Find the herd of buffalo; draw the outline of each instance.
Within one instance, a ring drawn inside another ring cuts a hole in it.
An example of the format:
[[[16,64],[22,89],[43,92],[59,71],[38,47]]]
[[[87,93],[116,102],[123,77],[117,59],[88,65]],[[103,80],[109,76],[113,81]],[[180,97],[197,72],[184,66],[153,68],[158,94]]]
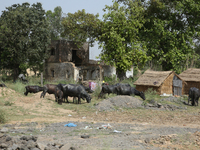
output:
[[[25,90],[24,95],[28,96],[28,93],[36,93],[42,91],[40,98],[44,98],[46,93],[55,95],[55,101],[59,103],[57,104],[61,104],[66,101],[67,103],[68,101],[68,96],[75,98],[76,96],[78,99],[78,104],[82,103],[81,102],[81,99],[86,100],[88,104],[89,103],[91,102],[91,96],[88,94],[94,92],[88,87],[83,86],[85,85],[79,84],[62,84],[60,83],[56,85],[54,84],[47,84],[42,87],[35,85],[29,85],[25,87]],[[137,90],[133,87],[132,87],[128,84],[118,83],[114,85],[109,85],[103,82],[102,87],[100,94],[99,93],[98,98],[104,98],[102,97],[106,94],[114,93],[112,94],[123,95],[136,95],[140,96],[143,100],[145,100],[145,96],[144,93]]]
[[[25,90],[24,95],[28,96],[28,93],[36,93],[42,91],[40,98],[44,97],[46,93],[55,95],[55,101],[59,103],[57,104],[62,104],[62,102],[68,102],[68,96],[73,97],[73,98],[78,97],[78,104],[82,103],[81,102],[81,99],[85,100],[86,98],[87,103],[90,103],[91,101],[91,96],[87,93],[93,93],[93,92],[90,88],[85,86],[81,84],[62,84],[60,83],[56,85],[54,84],[47,84],[42,87],[35,85],[29,85],[25,87]],[[139,96],[144,100],[146,99],[144,93],[137,90],[133,87],[129,86],[131,85],[127,83],[119,83],[112,85],[108,85],[107,83],[103,83],[102,86],[101,91],[98,96],[98,98],[104,98],[102,97],[106,95],[104,94],[109,94],[111,93],[119,95],[135,95]],[[195,87],[191,87],[189,90],[188,101],[188,106],[191,100],[191,106],[198,106],[198,102],[200,95],[200,91],[199,89]],[[0,87],[8,87],[4,84],[0,84]]]

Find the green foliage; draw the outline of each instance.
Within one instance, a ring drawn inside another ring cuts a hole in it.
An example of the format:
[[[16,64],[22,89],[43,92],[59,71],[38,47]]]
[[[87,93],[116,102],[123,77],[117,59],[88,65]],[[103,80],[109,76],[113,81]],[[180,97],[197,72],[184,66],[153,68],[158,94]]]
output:
[[[143,13],[144,9],[140,2],[136,1],[126,0],[126,2],[123,6],[114,1],[112,6],[106,6],[104,10],[106,12],[103,17],[103,21],[100,26],[101,32],[98,38],[101,49],[102,47],[102,52],[99,57],[103,61],[108,64],[116,66],[118,72],[124,72],[130,69],[133,64],[136,66],[140,64],[144,65],[149,58],[146,54],[146,48],[143,42],[139,38],[138,33],[139,35],[139,30],[143,25],[144,20]]]
[[[3,104],[6,106],[12,106],[14,103],[7,101]]]
[[[8,87],[22,94],[25,92],[25,87],[26,85],[19,81],[16,82],[16,83],[8,85],[10,86]]]
[[[61,22],[62,22],[62,8],[59,6],[58,6],[54,8],[54,12],[53,12],[50,10],[49,9],[46,13],[46,17],[50,24],[51,39],[53,40],[57,40],[60,39],[61,34],[64,30],[64,27]]]
[[[0,124],[2,124],[6,123],[6,115],[4,111],[0,109]]]
[[[197,0],[193,0],[189,2],[180,0],[176,1],[170,1],[150,0],[146,6],[145,13],[145,19],[146,21],[143,28],[140,31],[140,37],[145,43],[148,49],[147,55],[152,57],[154,63],[162,65],[163,70],[174,70],[180,74],[182,65],[188,67],[191,61],[189,60],[196,60],[198,57],[198,55],[195,55],[194,46],[194,40],[199,33],[200,29],[199,22],[200,22],[200,18],[196,17],[200,9],[199,1],[198,3]]]
[[[85,42],[88,40],[92,47],[95,40],[95,39],[98,34],[98,29],[100,20],[98,19],[99,15],[97,13],[96,15],[92,14],[86,13],[84,9],[81,11],[79,10],[73,14],[72,13],[68,13],[66,17],[63,19],[62,23],[64,27],[64,31],[62,35],[62,37],[66,38],[70,40],[75,41],[78,46],[80,46]]]
[[[149,89],[144,92],[147,102],[148,101],[154,99],[154,100],[158,98],[159,96],[156,91],[151,88],[147,88]]]
[[[16,79],[20,72],[20,67],[24,68],[24,64],[28,63],[36,65],[42,63],[44,59],[48,58],[48,54],[46,53],[50,43],[50,36],[49,25],[45,17],[45,12],[42,7],[41,3],[32,4],[31,7],[29,3],[25,3],[21,4],[15,4],[10,7],[7,7],[2,13],[0,20],[0,45],[1,49],[0,54],[0,64],[1,68],[5,68],[12,69]]]

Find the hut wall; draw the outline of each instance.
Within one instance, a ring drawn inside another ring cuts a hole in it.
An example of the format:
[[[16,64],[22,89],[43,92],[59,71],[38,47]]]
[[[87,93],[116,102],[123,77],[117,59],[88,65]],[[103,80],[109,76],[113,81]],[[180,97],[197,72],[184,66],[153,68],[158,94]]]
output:
[[[162,83],[161,88],[161,95],[164,93],[169,94],[173,94],[173,80],[174,74],[173,73],[169,75],[166,80]]]
[[[156,94],[160,94],[160,88],[158,87],[152,86],[140,85],[136,85],[136,89],[141,92],[141,91],[145,92],[146,91],[150,88],[153,90],[154,90],[158,93]]]
[[[184,88],[184,93],[185,95],[189,93],[189,89],[192,87],[196,87],[196,88],[200,89],[200,82],[188,81],[185,82],[187,83]]]

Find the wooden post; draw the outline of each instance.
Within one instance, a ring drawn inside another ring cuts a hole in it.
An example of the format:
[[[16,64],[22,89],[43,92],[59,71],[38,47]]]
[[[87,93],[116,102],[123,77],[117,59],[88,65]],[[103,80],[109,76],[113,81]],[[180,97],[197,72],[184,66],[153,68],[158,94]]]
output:
[[[41,85],[43,88],[43,72],[41,72]]]

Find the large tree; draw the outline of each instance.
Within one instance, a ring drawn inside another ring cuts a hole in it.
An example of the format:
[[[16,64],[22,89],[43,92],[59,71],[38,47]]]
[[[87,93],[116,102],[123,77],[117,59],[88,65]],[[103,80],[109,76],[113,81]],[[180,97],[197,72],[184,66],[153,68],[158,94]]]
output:
[[[64,26],[62,24],[63,17],[64,17],[62,12],[62,8],[59,6],[58,6],[54,8],[54,12],[53,12],[50,10],[49,9],[46,13],[46,17],[50,24],[51,38],[52,40],[56,40],[61,38],[61,34],[64,30]]]
[[[72,13],[68,13],[63,19],[62,23],[64,26],[64,31],[62,35],[62,37],[63,37],[69,40],[75,41],[75,43],[79,46],[80,46],[85,42],[89,42],[92,47],[96,37],[99,33],[98,31],[99,27],[99,24],[100,20],[98,19],[99,15],[98,14],[94,15],[95,14],[86,13],[84,9],[83,10],[79,10],[73,14]]]
[[[41,63],[47,57],[47,53],[46,53],[50,43],[50,38],[49,25],[45,17],[45,12],[42,7],[42,3],[38,3],[30,5],[29,3],[25,3],[21,4],[15,4],[10,7],[7,7],[3,12],[0,18],[0,49],[1,47],[0,56],[0,68],[8,68],[13,70],[13,79],[15,80],[20,72],[20,66],[24,66],[25,63],[35,64],[36,65]]]
[[[146,11],[145,16],[146,22],[143,29],[140,32],[141,37],[146,43],[148,50],[148,55],[151,56],[153,61],[158,64],[162,65],[163,70],[174,70],[178,73],[182,72],[181,71],[181,66],[187,66],[192,58],[193,60],[195,56],[194,43],[194,39],[196,35],[199,35],[199,25],[200,19],[198,15],[200,9],[200,5],[198,0],[190,0],[192,1],[180,0],[175,1],[173,0],[166,1],[164,0],[149,0],[146,6]]]
[[[149,59],[146,55],[146,49],[144,43],[140,40],[139,35],[139,29],[143,26],[144,20],[143,16],[144,8],[140,1],[124,0],[122,4],[117,3],[119,2],[114,1],[112,6],[106,6],[104,10],[106,12],[103,17],[103,20],[100,27],[101,31],[98,38],[100,45],[102,49],[102,53],[100,55],[100,59],[108,64],[114,65],[117,69],[117,74],[119,78],[125,78],[125,72],[130,69],[133,65],[137,66],[140,64],[144,64]]]

